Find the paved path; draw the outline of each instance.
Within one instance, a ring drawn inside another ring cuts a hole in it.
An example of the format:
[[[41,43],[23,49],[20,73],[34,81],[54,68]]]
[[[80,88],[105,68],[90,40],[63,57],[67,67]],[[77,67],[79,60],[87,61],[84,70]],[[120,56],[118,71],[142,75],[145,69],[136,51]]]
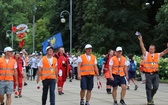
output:
[[[41,105],[41,98],[42,90],[40,89],[36,89],[36,82],[34,81],[27,81],[28,83],[28,85],[24,87],[23,88],[23,97],[21,98],[14,98],[14,96],[12,96],[12,105]],[[64,93],[66,94],[59,96],[56,91],[56,105],[79,105],[79,101],[80,99],[79,94],[80,88],[79,86],[80,82],[76,80],[73,80],[73,82],[66,81],[64,88]],[[145,85],[138,82],[138,85],[139,87],[137,91],[134,91],[134,86],[131,84],[130,90],[128,90],[125,98],[125,103],[126,101],[127,105],[146,105],[146,100],[145,89],[144,87]],[[105,86],[105,81],[107,81],[103,78],[101,78],[102,84],[103,82],[103,87],[100,89],[97,88],[96,81],[95,82],[95,86],[92,93],[92,97],[90,103],[92,105],[113,105],[113,100],[111,95],[107,94],[106,95]],[[160,83],[160,86],[158,91],[155,97],[154,96],[155,105],[168,105],[168,84],[164,84]],[[118,88],[118,94],[117,98],[119,103],[120,97],[120,88]],[[48,97],[47,105],[51,105],[49,103],[49,99]],[[42,89],[42,86],[41,87]]]

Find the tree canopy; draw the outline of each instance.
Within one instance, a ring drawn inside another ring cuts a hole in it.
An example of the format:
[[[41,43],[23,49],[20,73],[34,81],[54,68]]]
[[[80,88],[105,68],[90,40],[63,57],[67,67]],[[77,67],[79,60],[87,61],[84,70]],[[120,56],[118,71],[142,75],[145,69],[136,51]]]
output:
[[[151,44],[155,44],[157,47],[157,51],[161,51],[165,49],[168,38],[167,33],[168,35],[168,11],[168,0],[73,0],[73,38],[72,36],[73,44],[73,50],[75,51],[78,49],[83,49],[85,44],[89,43],[93,45],[93,51],[101,53],[107,53],[109,49],[114,49],[118,46],[123,47],[125,53],[141,54],[141,53],[137,37],[135,35],[136,30],[142,33],[146,49]],[[69,10],[70,6],[68,0],[1,0],[0,3],[0,40],[0,50],[3,50],[4,47],[10,45],[10,42],[8,38],[6,38],[6,31],[11,29],[12,24],[16,25],[16,26],[22,23],[26,24],[30,27],[30,31],[31,32],[27,33],[25,48],[32,52],[32,25],[33,15],[35,15],[35,51],[41,51],[42,47],[41,43],[48,38],[55,34],[55,33],[62,32],[62,36],[64,44],[65,50],[69,52],[70,35],[69,37],[68,18],[68,14],[64,14],[67,21],[63,25],[60,21],[60,15],[61,11],[66,10],[71,11]],[[17,40],[14,40],[14,49],[18,50],[18,44]],[[34,11],[33,9],[34,4],[38,10]],[[145,4],[149,1],[149,5]]]

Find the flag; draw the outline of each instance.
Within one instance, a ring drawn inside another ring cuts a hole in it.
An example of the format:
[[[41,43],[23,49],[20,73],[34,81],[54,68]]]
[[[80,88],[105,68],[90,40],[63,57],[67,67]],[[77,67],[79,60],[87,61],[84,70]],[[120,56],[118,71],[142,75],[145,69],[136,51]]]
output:
[[[43,49],[43,53],[46,54],[46,48],[49,46],[51,46],[55,49],[63,46],[62,37],[61,33],[58,33],[54,35],[48,39],[43,42],[42,43]]]

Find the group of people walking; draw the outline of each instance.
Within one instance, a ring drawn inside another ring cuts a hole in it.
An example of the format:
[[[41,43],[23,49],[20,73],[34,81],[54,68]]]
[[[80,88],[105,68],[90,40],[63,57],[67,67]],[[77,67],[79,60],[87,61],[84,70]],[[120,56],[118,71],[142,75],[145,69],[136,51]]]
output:
[[[73,74],[74,72],[76,79],[80,80],[80,86],[81,90],[79,94],[80,94],[80,105],[90,105],[90,102],[92,91],[94,84],[94,76],[96,76],[98,81],[100,81],[99,72],[97,65],[97,60],[96,56],[92,54],[92,47],[90,44],[86,44],[84,48],[85,53],[72,59],[66,54],[63,47],[59,48],[58,52],[54,54],[54,48],[49,45],[46,49],[46,56],[42,56],[36,59],[35,53],[34,55],[33,53],[31,58],[27,56],[24,58],[16,53],[13,57],[13,49],[7,46],[4,50],[4,56],[0,58],[0,105],[4,105],[4,95],[6,94],[7,98],[6,105],[11,105],[11,95],[13,91],[13,86],[16,91],[16,86],[18,86],[19,97],[22,97],[21,91],[22,89],[22,82],[23,82],[22,78],[24,77],[23,72],[23,67],[27,68],[31,66],[34,72],[33,77],[33,81],[34,79],[38,83],[42,80],[43,87],[42,98],[42,105],[46,105],[48,91],[50,88],[50,105],[55,105],[55,92],[56,82],[58,85],[58,94],[63,96],[63,87],[67,77],[70,76],[70,82],[72,82]],[[126,90],[130,88],[129,87],[130,79],[134,83],[136,91],[138,88],[135,78],[136,73],[134,72],[136,68],[136,63],[133,59],[132,55],[129,56],[129,61],[122,55],[123,51],[122,47],[117,47],[115,51],[111,50],[109,52],[104,58],[103,63],[102,69],[104,73],[106,80],[106,90],[108,94],[112,94],[113,102],[114,105],[118,105],[117,96],[117,91],[118,87],[121,87],[120,101],[119,101],[121,105],[126,105],[124,98],[126,94]],[[155,53],[156,49],[154,45],[149,45],[149,52],[145,49],[141,34],[138,37],[143,56],[143,62],[141,62],[141,70],[142,74],[144,73],[146,78],[145,82],[145,86],[147,99],[147,105],[154,105],[154,100],[153,98],[159,86],[158,63],[159,59],[168,52],[168,43],[166,49],[160,53]],[[23,49],[22,53],[26,53]],[[37,80],[36,77],[36,71],[37,73]],[[25,59],[24,62],[21,60]]]

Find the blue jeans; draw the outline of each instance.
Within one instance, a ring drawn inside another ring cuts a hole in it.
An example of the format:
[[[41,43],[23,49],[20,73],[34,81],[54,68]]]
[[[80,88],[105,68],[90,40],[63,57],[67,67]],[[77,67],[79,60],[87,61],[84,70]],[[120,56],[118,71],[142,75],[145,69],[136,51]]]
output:
[[[42,81],[43,85],[43,89],[42,98],[42,105],[46,105],[47,96],[49,87],[50,89],[50,105],[55,105],[55,90],[56,80],[54,79],[47,79]]]

